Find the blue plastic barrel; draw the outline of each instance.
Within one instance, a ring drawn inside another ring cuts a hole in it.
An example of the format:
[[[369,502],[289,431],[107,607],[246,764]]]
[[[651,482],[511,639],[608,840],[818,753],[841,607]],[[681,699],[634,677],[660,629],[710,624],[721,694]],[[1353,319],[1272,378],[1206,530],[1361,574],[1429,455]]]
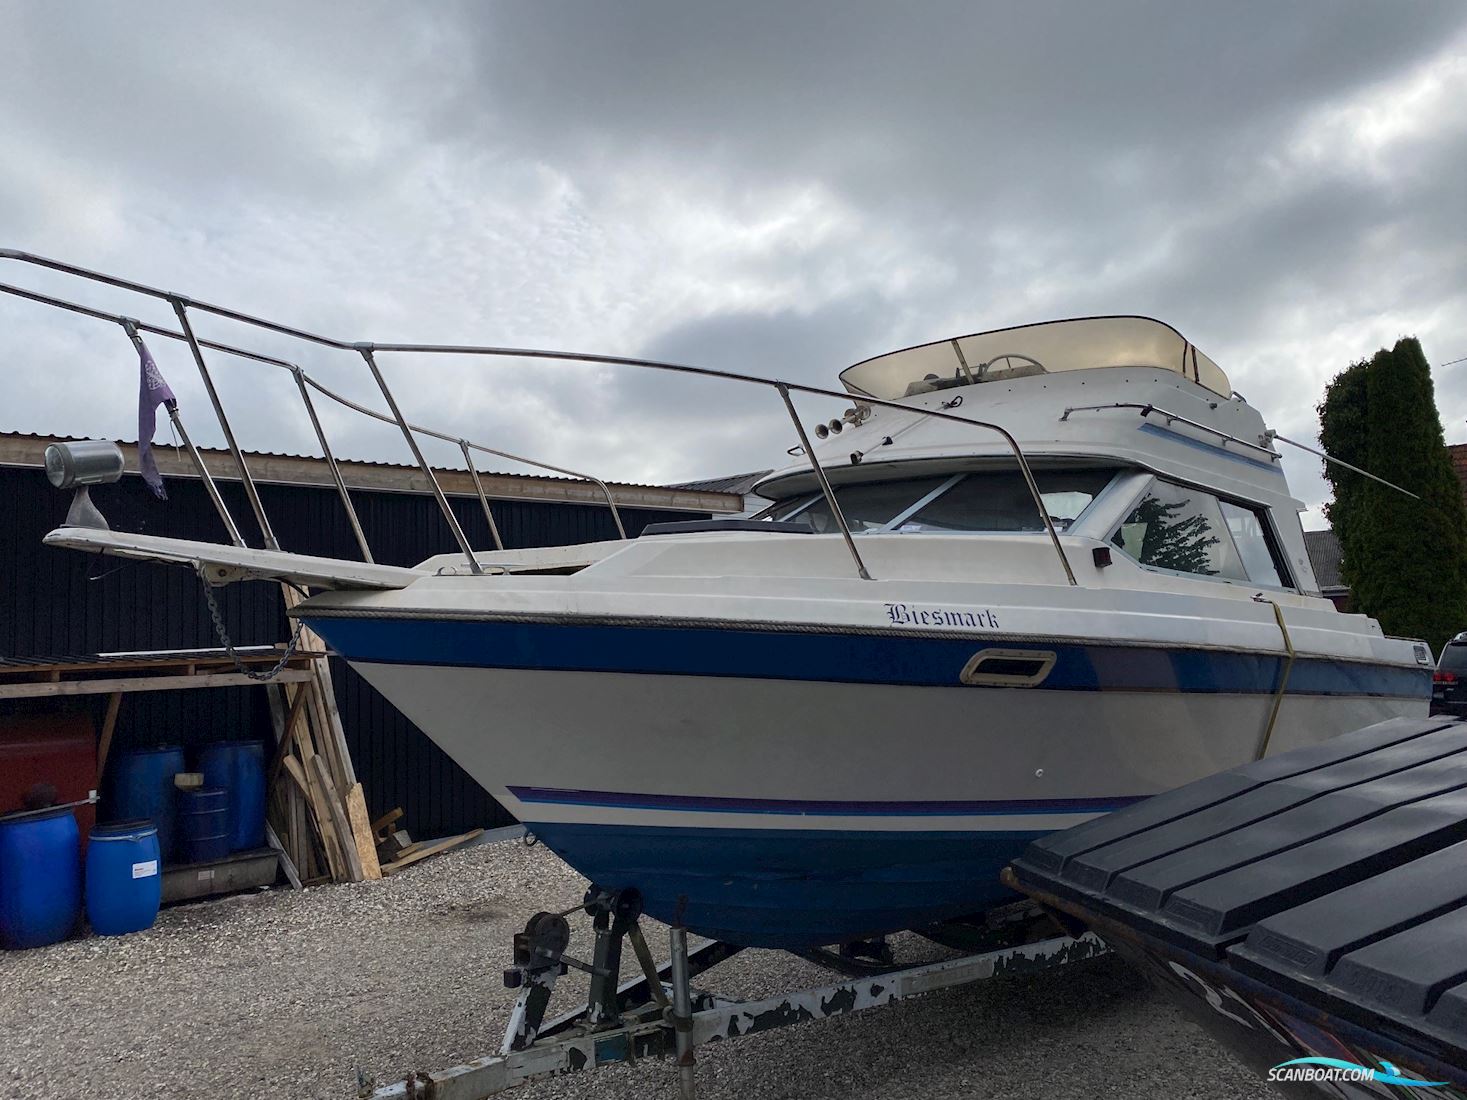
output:
[[[85,906],[88,919],[94,931],[101,935],[120,935],[148,928],[154,923],[161,903],[160,853],[157,827],[150,821],[133,821],[97,826],[91,831],[86,860],[85,883]]]
[[[161,746],[155,748],[134,750],[119,754],[111,764],[103,804],[103,821],[113,823],[146,820],[155,823],[162,861],[172,862],[176,855],[176,790],[173,776],[185,770],[183,750],[176,746]]]
[[[76,820],[71,808],[58,808],[48,811],[14,814],[0,819],[0,945],[11,949],[37,947],[58,942],[68,936],[75,927],[81,906],[80,837]]]
[[[223,787],[228,791],[231,850],[254,849],[265,845],[265,793],[264,744],[260,741],[223,741],[205,746],[200,752],[198,771],[203,772],[205,785],[213,787]]]
[[[231,847],[228,792],[224,787],[205,787],[197,790],[180,792],[178,817],[181,860],[186,863],[199,863],[223,859],[229,854]]]

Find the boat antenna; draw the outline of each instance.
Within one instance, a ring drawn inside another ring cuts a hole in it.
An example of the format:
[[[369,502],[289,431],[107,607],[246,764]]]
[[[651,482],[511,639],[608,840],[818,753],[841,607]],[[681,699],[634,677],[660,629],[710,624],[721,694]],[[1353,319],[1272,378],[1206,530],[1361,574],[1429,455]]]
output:
[[[1270,428],[1266,433],[1269,439],[1288,444],[1317,456],[1325,461],[1345,468],[1377,482],[1417,500],[1421,499],[1418,495],[1349,463],[1329,455],[1322,451],[1285,437]]]

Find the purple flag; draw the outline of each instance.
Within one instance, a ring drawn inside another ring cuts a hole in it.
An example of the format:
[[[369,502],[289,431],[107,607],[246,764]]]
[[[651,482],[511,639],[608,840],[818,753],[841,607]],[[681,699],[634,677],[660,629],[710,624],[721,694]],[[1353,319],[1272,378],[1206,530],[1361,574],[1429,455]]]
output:
[[[135,340],[140,359],[140,385],[138,419],[138,458],[140,471],[147,485],[159,499],[167,499],[166,491],[152,454],[151,443],[156,427],[156,413],[159,403],[166,404],[170,410],[176,406],[176,400],[170,388],[162,376],[151,354],[138,336]]]

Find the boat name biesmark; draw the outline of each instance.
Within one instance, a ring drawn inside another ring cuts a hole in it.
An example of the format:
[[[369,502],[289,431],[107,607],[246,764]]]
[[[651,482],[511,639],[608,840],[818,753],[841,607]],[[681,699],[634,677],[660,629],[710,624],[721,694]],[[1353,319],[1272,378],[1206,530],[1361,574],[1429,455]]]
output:
[[[890,623],[894,625],[957,626],[991,629],[999,629],[999,623],[992,609],[962,610],[941,607],[933,608],[912,607],[903,603],[886,603],[885,607]]]

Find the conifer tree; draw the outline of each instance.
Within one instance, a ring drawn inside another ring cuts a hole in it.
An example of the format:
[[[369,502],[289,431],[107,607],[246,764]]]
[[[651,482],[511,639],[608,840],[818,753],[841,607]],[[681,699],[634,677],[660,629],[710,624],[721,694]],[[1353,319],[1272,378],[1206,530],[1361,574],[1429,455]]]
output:
[[[1424,638],[1437,653],[1452,635],[1467,629],[1467,510],[1446,450],[1429,367],[1418,340],[1408,337],[1343,371],[1328,386],[1321,406],[1321,442],[1327,452],[1419,495],[1419,501],[1332,464],[1325,465],[1335,498],[1325,511],[1342,545],[1342,577],[1351,588],[1355,610],[1377,618],[1387,634]]]

